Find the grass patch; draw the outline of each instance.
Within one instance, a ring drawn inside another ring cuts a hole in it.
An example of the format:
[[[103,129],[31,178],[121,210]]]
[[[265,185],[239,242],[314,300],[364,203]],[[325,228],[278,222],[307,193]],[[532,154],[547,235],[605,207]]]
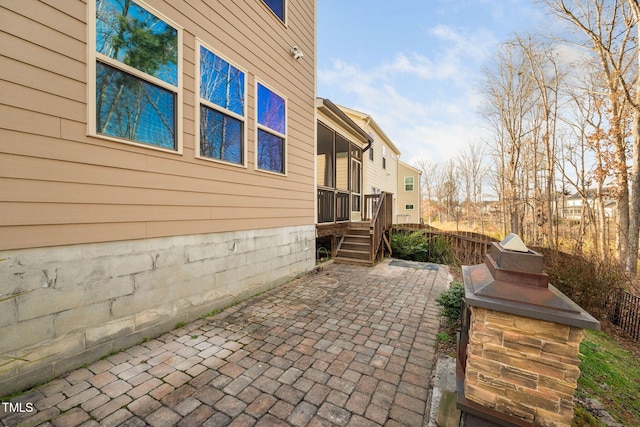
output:
[[[204,314],[200,316],[201,319],[205,319],[209,317],[214,316],[224,310],[224,308],[219,308],[221,309],[216,309],[208,313]]]
[[[586,409],[580,406],[576,406],[574,410],[574,417],[571,424],[572,427],[607,427],[597,419]]]
[[[640,361],[632,353],[621,346],[610,336],[604,333],[587,330],[583,341],[580,347],[581,375],[578,381],[577,397],[582,399],[589,398],[596,398],[618,422],[626,426],[640,426],[640,376]]]

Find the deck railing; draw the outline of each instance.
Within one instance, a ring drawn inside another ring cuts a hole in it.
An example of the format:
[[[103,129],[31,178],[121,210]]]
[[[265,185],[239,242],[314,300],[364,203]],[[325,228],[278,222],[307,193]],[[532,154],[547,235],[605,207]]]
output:
[[[317,221],[319,223],[324,223],[342,221],[348,221],[350,213],[350,196],[349,192],[332,189],[318,188],[317,193],[318,216]]]

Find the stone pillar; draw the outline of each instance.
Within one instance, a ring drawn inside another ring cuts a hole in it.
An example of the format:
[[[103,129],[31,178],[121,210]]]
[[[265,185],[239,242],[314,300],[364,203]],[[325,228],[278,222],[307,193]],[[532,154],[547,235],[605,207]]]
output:
[[[573,396],[580,373],[578,354],[584,328],[598,329],[600,323],[548,283],[548,277],[541,272],[542,256],[532,251],[517,251],[506,249],[503,243],[493,245],[485,263],[478,266],[463,267],[465,287],[465,317],[458,352],[458,405],[467,421],[466,425],[570,426],[574,407]]]

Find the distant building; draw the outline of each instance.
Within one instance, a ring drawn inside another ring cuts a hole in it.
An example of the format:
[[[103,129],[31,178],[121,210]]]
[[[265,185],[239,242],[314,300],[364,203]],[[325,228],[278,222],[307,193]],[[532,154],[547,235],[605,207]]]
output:
[[[398,167],[398,177],[397,181],[398,185],[397,196],[396,223],[400,224],[417,223],[421,223],[422,218],[421,187],[421,171],[399,160]]]
[[[583,208],[585,201],[587,205],[586,208],[591,209],[595,212],[598,212],[599,206],[596,202],[596,189],[588,189],[585,199],[578,191],[565,199],[564,217],[565,219],[578,221],[582,219]],[[613,193],[614,189],[610,187],[603,189],[604,215],[608,218],[614,218],[616,214],[616,210],[617,202]]]

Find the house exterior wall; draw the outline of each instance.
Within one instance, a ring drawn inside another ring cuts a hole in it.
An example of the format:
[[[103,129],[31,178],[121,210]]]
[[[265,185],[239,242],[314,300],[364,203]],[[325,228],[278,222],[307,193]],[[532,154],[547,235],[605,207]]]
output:
[[[416,169],[400,161],[398,164],[398,176],[397,181],[398,185],[397,192],[397,196],[398,202],[396,220],[397,223],[421,223],[421,195],[420,191],[421,173]],[[413,189],[409,191],[406,189],[405,180],[408,177],[413,178]],[[413,209],[407,209],[408,205],[413,206]]]
[[[69,370],[172,329],[180,322],[187,322],[283,283],[308,271],[314,265],[315,225],[307,225],[257,230],[225,232],[171,237],[17,250],[2,254],[0,264],[0,279],[4,299],[0,305],[0,397],[60,375]]]
[[[372,146],[374,153],[374,157],[371,161],[367,152],[363,162],[365,165],[365,188],[367,194],[373,194],[374,190],[388,192],[394,194],[394,199],[396,199],[398,168],[398,154],[391,147],[377,132],[373,132],[374,136],[374,142]],[[382,166],[383,150],[386,154],[386,158],[385,167]]]
[[[90,4],[75,0],[44,2],[33,0],[0,4],[0,74],[0,324],[0,347],[0,395],[75,367],[231,301],[309,270],[314,266],[315,1],[287,0],[285,25],[261,1],[161,0],[139,4],[180,27],[179,52],[178,149],[170,151],[90,135],[91,86],[87,70],[92,60]],[[198,101],[196,90],[198,77],[197,46],[200,41],[246,73],[246,163],[239,166],[199,158],[196,128]],[[256,168],[256,88],[258,81],[286,99],[285,174],[265,172]],[[304,52],[304,57],[296,61],[289,51],[293,43]]]
[[[371,160],[369,151],[365,152],[363,156],[363,167],[364,183],[363,188],[364,194],[373,194],[382,191],[393,194],[393,213],[394,223],[397,223],[397,209],[398,203],[397,194],[398,186],[397,182],[398,176],[398,165],[400,154],[398,149],[384,132],[371,117],[363,113],[344,107],[340,107],[345,113],[351,119],[366,132],[372,136],[374,141],[370,150],[373,150],[373,160]],[[383,158],[386,159],[383,166]]]

